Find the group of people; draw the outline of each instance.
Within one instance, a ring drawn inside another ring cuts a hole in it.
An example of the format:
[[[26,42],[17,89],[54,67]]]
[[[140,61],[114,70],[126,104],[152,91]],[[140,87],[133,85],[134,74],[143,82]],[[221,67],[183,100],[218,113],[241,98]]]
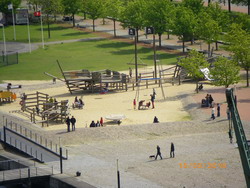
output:
[[[150,93],[150,98],[151,104],[149,101],[146,105],[148,108],[152,103],[152,109],[156,108],[155,107],[155,102],[154,104],[156,95],[155,89],[153,89],[153,93],[151,95]],[[136,108],[136,99],[133,100],[133,106],[135,110]],[[138,108],[140,111],[140,102]],[[145,101],[143,100],[139,101],[141,102]]]
[[[72,131],[75,131],[75,128],[76,120],[73,115],[71,118],[68,116],[65,121],[67,125],[67,131],[70,132],[70,125],[72,125]]]
[[[90,127],[98,127],[103,126],[103,122],[104,124],[103,119],[101,116],[100,120],[101,121],[97,120],[96,124],[94,120],[91,122]]]
[[[214,121],[215,117],[215,107],[212,107],[211,114],[211,119],[213,119]],[[220,103],[217,103],[217,117],[220,117],[220,110],[221,106],[220,108]]]
[[[175,152],[174,154],[175,149],[174,145],[171,141],[170,152],[170,158],[174,158],[175,156]],[[162,160],[162,157],[159,145],[157,145],[157,153],[155,157],[155,160],[157,160],[158,155]]]
[[[73,108],[77,108],[81,109],[84,105],[84,103],[80,97],[80,99],[76,98],[78,97],[76,96],[73,103]]]
[[[205,98],[206,106],[207,107],[208,107],[212,108],[214,105],[214,100],[211,94],[207,94]]]

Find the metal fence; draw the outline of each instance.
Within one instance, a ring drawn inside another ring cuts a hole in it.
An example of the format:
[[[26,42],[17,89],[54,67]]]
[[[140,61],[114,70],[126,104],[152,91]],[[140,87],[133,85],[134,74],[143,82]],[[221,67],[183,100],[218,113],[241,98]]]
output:
[[[38,167],[32,166],[32,167],[16,169],[11,170],[7,170],[0,172],[0,181],[5,181],[19,179],[27,178],[31,177],[42,176],[47,176],[52,175],[54,174],[53,170],[53,166],[51,167]]]
[[[2,66],[6,66],[16,64],[18,64],[19,60],[18,56],[18,52],[5,55],[4,56],[4,52],[2,52],[2,54],[0,56],[0,67]]]
[[[6,118],[5,124],[6,130],[10,131],[21,136],[29,141],[34,143],[41,147],[45,148],[46,150],[51,152],[59,156],[60,156],[60,147],[62,150],[62,155],[63,159],[68,159],[68,150],[64,148],[62,148],[60,143],[55,143],[51,140],[47,139],[46,137],[26,128],[11,121],[8,122]],[[7,139],[6,137],[6,143],[33,157],[37,159],[38,160],[43,161],[43,155],[42,153],[38,153],[35,149],[32,149],[32,147],[28,146],[24,143],[23,143],[19,140],[11,137],[10,135]],[[4,140],[4,131],[0,133],[0,140]]]

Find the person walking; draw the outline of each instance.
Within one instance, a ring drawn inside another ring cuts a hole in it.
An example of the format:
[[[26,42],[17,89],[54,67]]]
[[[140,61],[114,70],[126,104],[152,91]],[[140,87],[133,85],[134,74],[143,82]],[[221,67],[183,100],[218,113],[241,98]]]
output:
[[[175,150],[174,144],[171,142],[171,147],[170,154],[170,158],[174,158],[175,156],[174,152]]]
[[[155,108],[154,103],[155,99],[155,95],[153,94],[149,95],[151,96],[152,110],[153,109]]]
[[[215,108],[213,107],[211,111],[211,119],[213,119],[214,121],[215,117]]]
[[[220,117],[220,104],[218,102],[217,107],[217,117]]]
[[[65,121],[67,125],[67,131],[70,132],[70,125],[71,121],[69,117],[70,116],[68,116]]]
[[[75,120],[74,116],[72,116],[71,121],[70,119],[72,126],[72,131],[75,131],[75,127],[76,119]]]
[[[155,160],[157,160],[158,154],[162,160],[161,151],[160,153],[160,148],[157,144],[157,153],[155,157]]]

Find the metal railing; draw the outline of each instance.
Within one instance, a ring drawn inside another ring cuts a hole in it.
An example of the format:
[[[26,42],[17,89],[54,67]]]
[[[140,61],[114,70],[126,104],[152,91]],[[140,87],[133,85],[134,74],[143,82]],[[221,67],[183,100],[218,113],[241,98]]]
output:
[[[23,168],[10,170],[0,171],[0,181],[6,181],[20,179],[32,177],[42,176],[46,176],[53,175],[54,173],[53,165],[52,167],[39,167],[33,166],[31,167]]]
[[[50,152],[60,156],[60,150],[61,144],[55,143],[51,140],[47,139],[46,137],[26,128],[11,121],[9,123],[6,118],[5,124],[5,128],[6,127],[8,131],[10,131],[35,144],[45,149]],[[22,151],[39,160],[42,161],[43,157],[36,152],[38,151],[32,151],[32,148],[28,148],[27,145],[24,144],[16,139],[12,139],[10,136],[6,141],[7,143],[16,148]],[[64,159],[68,159],[68,150],[64,148],[62,148],[62,156]],[[4,131],[0,136],[0,140],[4,140]]]

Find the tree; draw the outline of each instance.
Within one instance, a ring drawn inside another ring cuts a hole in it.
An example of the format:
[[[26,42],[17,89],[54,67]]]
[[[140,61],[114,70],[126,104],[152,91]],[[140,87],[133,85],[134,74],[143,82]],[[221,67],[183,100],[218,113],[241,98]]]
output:
[[[159,37],[159,45],[161,48],[161,37],[164,32],[169,29],[171,20],[173,19],[173,15],[172,13],[174,10],[174,6],[170,1],[166,0],[151,0],[146,4],[146,8],[144,12],[145,26],[150,26],[154,27],[155,31],[155,33],[157,33]]]
[[[87,14],[89,15],[93,22],[93,31],[95,31],[95,20],[99,18],[103,15],[104,11],[104,5],[102,0],[86,0],[85,9]]]
[[[196,17],[193,12],[189,9],[185,7],[181,6],[180,6],[178,7],[177,7],[175,12],[175,16],[171,24],[171,27],[173,31],[173,34],[177,35],[179,38],[179,40],[182,40],[183,48],[183,52],[185,52],[185,40],[189,40],[193,38],[194,38],[195,33],[195,29],[197,25]]]
[[[61,9],[61,7],[60,0],[39,0],[39,5],[41,6],[42,12],[42,13],[46,14],[46,20],[48,27],[48,38],[52,37],[51,36],[50,29],[50,21],[51,23],[50,16],[54,15],[53,16],[59,13],[60,13]]]
[[[120,17],[121,11],[122,2],[119,0],[106,0],[106,16],[113,20],[114,28],[114,37],[116,37],[116,20]]]
[[[229,43],[231,45],[225,46],[225,48],[226,50],[232,52],[233,54],[233,59],[237,62],[239,63],[240,67],[242,67],[246,72],[247,87],[249,87],[249,80],[250,60],[250,36],[246,31],[241,28],[241,25],[236,24],[232,24],[230,30],[226,35],[225,37],[225,41]]]
[[[216,2],[217,3],[210,3],[206,9],[205,10],[207,14],[209,14],[210,17],[215,21],[216,21],[223,31],[226,31],[230,22],[230,18],[228,13],[222,10],[221,6]]]
[[[126,6],[122,9],[121,16],[122,26],[126,28],[135,28],[137,33],[137,42],[138,40],[138,31],[142,29],[144,25],[145,19],[144,21],[143,13],[145,10],[146,4],[145,0],[138,0],[134,1],[128,1]]]
[[[6,14],[11,12],[11,10],[8,10],[8,5],[11,4],[13,5],[13,9],[15,10],[20,6],[21,2],[21,0],[1,0],[0,3],[0,12],[2,12]]]
[[[183,0],[182,3],[183,6],[193,11],[193,13],[197,15],[204,9],[204,5],[202,4],[204,4],[203,0]]]
[[[214,62],[214,66],[211,70],[210,68],[210,73],[213,79],[214,79],[213,84],[217,86],[225,86],[225,88],[228,88],[229,85],[234,84],[239,82],[240,78],[239,74],[240,68],[237,62],[230,60],[224,57],[218,57],[217,61]]]
[[[198,23],[199,23],[196,29],[196,32],[201,39],[205,41],[208,45],[208,56],[210,56],[210,50],[211,52],[210,45],[215,41],[217,41],[219,36],[221,32],[221,28],[218,23],[214,20],[212,18],[209,14],[204,11],[199,15],[199,19]]]
[[[204,76],[204,75],[200,70],[200,69],[209,67],[209,65],[207,61],[206,60],[204,55],[195,50],[191,50],[188,55],[188,56],[180,60],[180,61],[179,65],[183,67],[183,68],[187,70],[188,74],[196,81],[196,90],[198,94],[198,84],[199,80],[203,78]]]
[[[79,8],[81,4],[81,1],[79,0],[61,0],[63,10],[64,14],[71,14],[72,16],[73,23],[73,27],[75,27],[75,13],[76,15],[79,11]]]

